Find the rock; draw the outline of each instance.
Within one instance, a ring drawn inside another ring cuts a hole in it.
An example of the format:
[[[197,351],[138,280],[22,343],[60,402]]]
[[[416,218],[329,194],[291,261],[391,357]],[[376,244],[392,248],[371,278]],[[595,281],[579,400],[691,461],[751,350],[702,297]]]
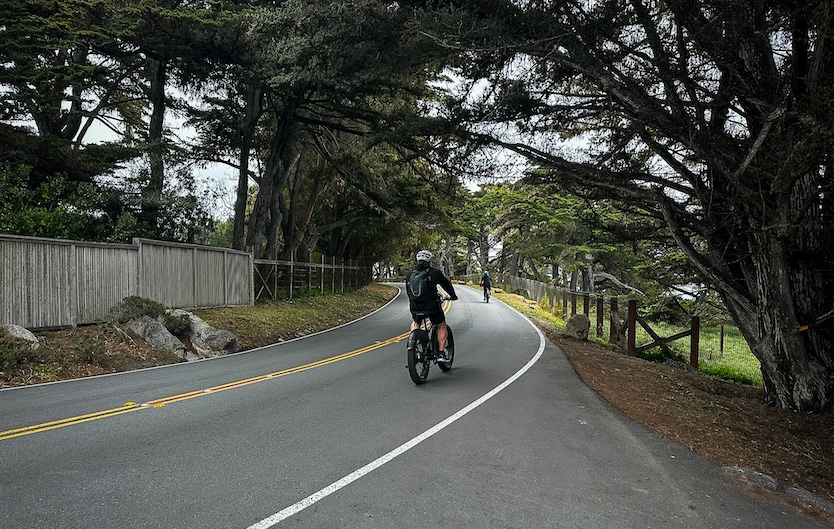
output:
[[[190,337],[191,343],[199,355],[205,357],[238,352],[240,348],[236,337],[232,332],[214,328],[198,317],[188,312],[180,310],[175,310],[170,313],[176,316],[186,314],[189,316],[191,325]]]
[[[143,315],[127,322],[125,326],[156,348],[169,350],[186,360],[195,360],[200,358],[187,350],[181,341],[171,334],[165,326],[157,320],[146,315]]]
[[[0,327],[6,334],[12,337],[30,342],[32,349],[36,349],[39,347],[40,343],[37,337],[29,330],[21,326],[13,324],[2,324]]]
[[[588,316],[584,314],[575,314],[568,319],[565,334],[568,336],[579,339],[584,341],[588,339],[590,328],[590,320]]]

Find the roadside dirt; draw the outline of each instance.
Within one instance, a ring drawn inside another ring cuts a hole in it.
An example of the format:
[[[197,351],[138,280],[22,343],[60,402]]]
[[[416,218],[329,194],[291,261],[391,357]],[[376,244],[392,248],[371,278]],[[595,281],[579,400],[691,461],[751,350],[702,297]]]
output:
[[[785,486],[799,486],[830,502],[834,502],[834,414],[810,415],[782,411],[766,406],[761,389],[714,379],[689,369],[685,364],[672,362],[660,364],[629,356],[605,347],[551,333],[549,338],[563,349],[577,372],[584,382],[625,414],[663,435],[724,466],[745,468],[770,476]]]

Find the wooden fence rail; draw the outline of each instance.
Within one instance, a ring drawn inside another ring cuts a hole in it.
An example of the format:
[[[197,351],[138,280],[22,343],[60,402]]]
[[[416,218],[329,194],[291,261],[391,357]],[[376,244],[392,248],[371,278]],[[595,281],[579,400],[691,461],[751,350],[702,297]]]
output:
[[[255,300],[295,298],[305,291],[315,290],[322,291],[343,292],[360,288],[373,281],[371,269],[352,262],[337,261],[333,258],[328,259],[322,255],[320,263],[277,260],[254,259]]]
[[[628,311],[624,320],[620,319],[618,297],[609,297],[607,315],[604,295],[572,291],[556,286],[528,279],[509,276],[501,276],[496,280],[512,292],[519,292],[548,309],[559,308],[563,318],[567,319],[578,312],[581,303],[581,311],[590,318],[597,337],[606,339],[609,343],[620,346],[626,353],[632,356],[658,346],[669,354],[674,354],[669,347],[669,343],[690,336],[689,364],[698,367],[699,351],[700,319],[696,316],[691,318],[689,329],[663,338],[637,313],[637,300],[628,300]],[[637,327],[638,323],[646,332],[653,341],[641,345],[637,344]],[[480,276],[475,275],[459,278],[465,281],[479,282]],[[609,321],[608,336],[604,335],[605,320]]]

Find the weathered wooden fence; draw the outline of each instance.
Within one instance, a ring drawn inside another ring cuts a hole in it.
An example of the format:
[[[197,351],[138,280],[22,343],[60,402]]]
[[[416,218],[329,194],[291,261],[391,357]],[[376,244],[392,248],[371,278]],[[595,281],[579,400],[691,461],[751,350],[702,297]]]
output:
[[[372,282],[372,269],[352,262],[336,261],[336,259],[322,256],[320,263],[278,260],[267,260],[255,259],[254,264],[255,300],[260,301],[267,299],[281,299],[297,297],[310,290],[341,292],[358,289]]]
[[[0,323],[10,323],[33,329],[55,328],[105,321],[111,308],[128,296],[137,295],[155,300],[168,307],[188,308],[244,305],[253,304],[253,267],[251,254],[227,249],[140,239],[135,239],[133,244],[111,244],[0,235]]]
[[[696,316],[692,317],[689,329],[667,337],[660,337],[637,312],[637,300],[628,300],[626,317],[621,320],[618,297],[606,297],[602,295],[573,291],[538,281],[510,276],[503,276],[494,279],[511,292],[518,292],[547,309],[557,309],[565,319],[581,311],[591,319],[591,334],[605,339],[610,343],[620,346],[626,353],[632,356],[655,347],[659,347],[670,354],[669,343],[686,337],[690,337],[690,347],[689,362],[694,367],[698,367],[700,318]],[[642,344],[637,344],[637,324],[646,332],[651,340]],[[463,281],[470,280],[477,284],[480,280],[480,276],[464,276]]]

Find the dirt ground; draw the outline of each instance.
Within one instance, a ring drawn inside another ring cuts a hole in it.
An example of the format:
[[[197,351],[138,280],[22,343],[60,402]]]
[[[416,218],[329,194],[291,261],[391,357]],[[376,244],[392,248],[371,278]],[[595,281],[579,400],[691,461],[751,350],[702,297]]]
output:
[[[782,411],[765,406],[761,389],[713,379],[677,363],[660,364],[629,356],[602,346],[552,334],[549,338],[564,350],[578,374],[586,384],[627,415],[663,435],[724,466],[745,468],[770,476],[783,486],[798,486],[829,502],[834,502],[834,414],[808,415]]]

